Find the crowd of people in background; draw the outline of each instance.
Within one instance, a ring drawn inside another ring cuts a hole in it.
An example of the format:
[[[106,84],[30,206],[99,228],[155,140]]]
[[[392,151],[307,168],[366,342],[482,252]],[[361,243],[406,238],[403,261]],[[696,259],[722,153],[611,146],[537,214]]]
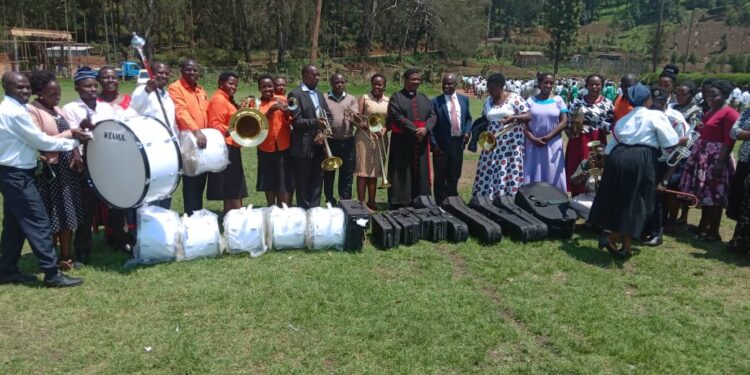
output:
[[[701,211],[700,224],[690,227],[698,241],[722,241],[719,229],[725,207],[727,216],[738,222],[728,248],[747,253],[750,243],[750,142],[743,142],[737,162],[732,153],[736,141],[750,139],[750,92],[722,80],[708,79],[698,84],[678,79],[679,69],[667,64],[654,87],[644,86],[630,73],[620,78],[618,84],[596,73],[583,78],[560,78],[544,72],[530,80],[508,79],[500,73],[461,77],[450,72],[442,75],[441,94],[431,99],[420,91],[421,71],[414,69],[404,71],[402,87],[388,96],[387,79],[382,73],[371,76],[369,93],[356,97],[348,93],[346,76],[340,72],[329,77],[331,91],[323,93],[318,87],[320,73],[313,64],[302,68],[301,83],[287,94],[287,78],[262,75],[256,81],[260,96],[256,106],[269,120],[268,136],[257,148],[256,191],[263,191],[268,205],[293,204],[306,209],[341,199],[359,199],[373,212],[379,209],[375,198],[379,178],[388,178],[388,208],[407,206],[417,195],[434,194],[438,200],[457,195],[465,148],[480,152],[472,192],[473,196],[514,196],[520,186],[542,180],[570,194],[574,207],[592,228],[601,229],[600,247],[621,258],[631,255],[633,240],[658,247],[664,233],[672,233],[677,226],[687,224],[688,206],[683,196],[667,193],[672,190],[696,195]],[[249,194],[239,145],[229,135],[229,119],[241,106],[235,96],[240,84],[237,73],[221,73],[211,98],[199,83],[198,62],[189,58],[180,65],[180,79],[170,84],[170,66],[160,62],[151,63],[152,79],[129,95],[121,92],[114,67],[103,67],[97,72],[87,67],[80,68],[73,79],[79,98],[60,107],[60,86],[53,73],[39,71],[31,74],[9,73],[2,78],[6,97],[0,107],[0,182],[4,199],[4,219],[0,255],[0,282],[24,282],[29,279],[16,266],[24,238],[30,241],[51,286],[77,285],[80,281],[58,272],[88,263],[92,246],[92,230],[104,224],[107,242],[118,249],[130,252],[136,231],[135,209],[114,209],[101,202],[85,178],[84,150],[69,137],[85,139],[80,132],[102,119],[147,115],[172,125],[172,132],[191,132],[199,148],[207,146],[203,129],[213,128],[224,134],[231,162],[224,172],[182,177],[183,208],[188,215],[202,208],[204,198],[223,202],[224,212],[241,207]],[[674,169],[665,163],[675,147],[686,147],[692,130],[699,134],[686,157]],[[498,135],[496,148],[477,151],[476,126]],[[331,155],[343,160],[337,171],[324,171],[320,164],[327,156],[323,145],[328,130]],[[480,119],[472,119],[469,98],[457,90],[460,82],[464,92],[483,100]],[[373,115],[384,116],[387,125],[373,132],[366,120]],[[171,199],[153,203],[169,209]],[[29,94],[36,96],[27,106]]]

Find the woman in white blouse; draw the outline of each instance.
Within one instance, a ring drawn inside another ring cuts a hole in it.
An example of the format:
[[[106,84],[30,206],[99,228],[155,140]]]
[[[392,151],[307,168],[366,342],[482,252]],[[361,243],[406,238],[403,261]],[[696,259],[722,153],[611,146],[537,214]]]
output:
[[[607,155],[607,164],[589,216],[589,222],[609,232],[608,236],[601,238],[599,242],[599,249],[607,248],[614,256],[625,258],[632,254],[632,237],[640,238],[647,219],[653,210],[655,193],[657,184],[656,165],[661,149],[668,149],[678,144],[678,136],[663,112],[648,109],[651,105],[651,91],[646,87],[640,84],[628,88],[629,99],[634,108],[630,113],[619,120],[613,129],[613,141],[608,143],[605,151]]]

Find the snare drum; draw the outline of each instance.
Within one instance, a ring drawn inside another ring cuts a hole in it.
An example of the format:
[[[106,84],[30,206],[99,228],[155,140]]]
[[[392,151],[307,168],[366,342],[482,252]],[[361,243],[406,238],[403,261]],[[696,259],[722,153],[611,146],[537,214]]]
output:
[[[170,197],[178,185],[182,167],[177,140],[162,122],[150,117],[140,116],[119,120],[104,120],[97,123],[93,131],[93,139],[87,143],[84,154],[89,180],[96,194],[113,207],[122,209],[134,207],[150,202]]]

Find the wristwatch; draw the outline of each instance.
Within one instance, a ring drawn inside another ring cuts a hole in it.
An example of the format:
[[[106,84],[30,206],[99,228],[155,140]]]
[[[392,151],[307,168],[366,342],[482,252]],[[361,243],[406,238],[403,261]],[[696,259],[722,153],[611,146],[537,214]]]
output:
[[[666,179],[662,181],[662,185],[665,187],[667,187],[669,183],[669,180],[666,180]]]

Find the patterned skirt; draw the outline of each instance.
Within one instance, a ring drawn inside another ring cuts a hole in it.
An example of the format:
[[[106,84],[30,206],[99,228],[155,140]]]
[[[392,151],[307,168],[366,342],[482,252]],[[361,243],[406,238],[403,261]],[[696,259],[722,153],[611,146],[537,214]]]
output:
[[[359,177],[369,177],[376,178],[382,175],[381,163],[379,158],[382,152],[388,149],[377,143],[384,142],[379,138],[371,135],[369,132],[357,129],[354,137],[355,141],[356,158],[355,175]],[[387,141],[384,143],[387,145]]]
[[[487,196],[493,198],[505,195],[515,196],[519,187],[523,184],[524,178],[524,134],[520,126],[497,138],[497,147],[492,151],[482,152],[477,166],[477,170],[473,188],[473,196]],[[493,121],[487,129],[491,132],[497,132],[502,124]]]
[[[680,183],[680,190],[689,193],[696,195],[698,197],[700,206],[717,206],[726,207],[728,201],[730,181],[735,173],[735,165],[732,155],[727,159],[720,176],[716,177],[711,173],[711,168],[717,161],[720,155],[723,144],[720,142],[709,142],[702,139],[698,139],[693,147],[691,154],[687,159],[682,175]]]

